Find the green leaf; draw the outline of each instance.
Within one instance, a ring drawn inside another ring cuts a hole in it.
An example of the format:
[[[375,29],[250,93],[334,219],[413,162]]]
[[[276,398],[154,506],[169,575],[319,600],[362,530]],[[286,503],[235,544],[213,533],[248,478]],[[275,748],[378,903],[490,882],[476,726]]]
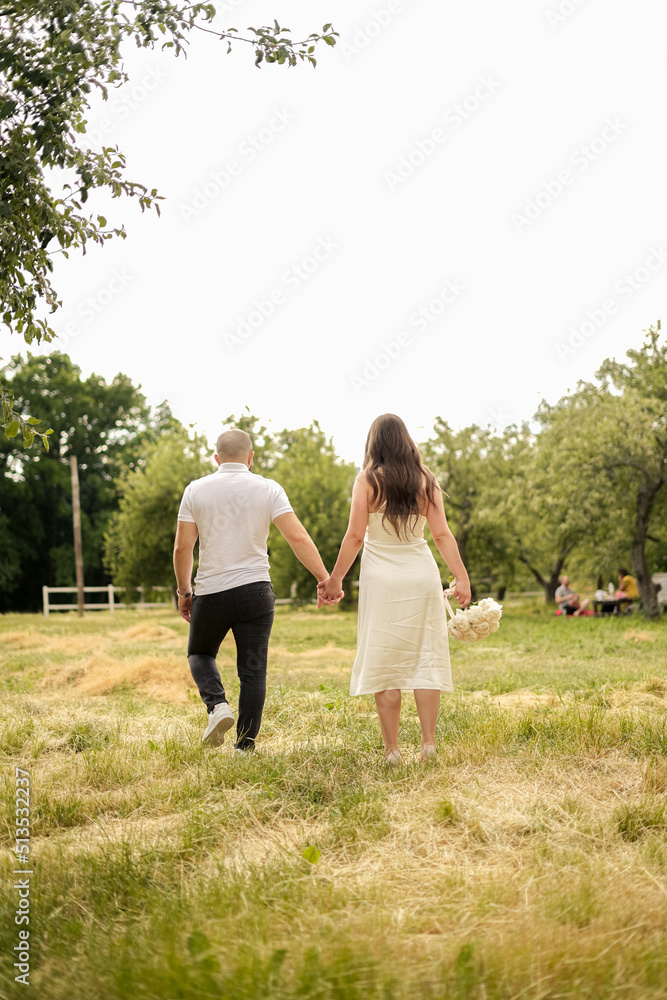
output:
[[[304,849],[302,855],[305,860],[311,864],[317,864],[321,856],[320,850],[316,846],[311,845]]]
[[[103,146],[101,152],[85,147],[90,138],[89,96],[96,87],[105,102],[114,88],[130,79],[122,67],[119,43],[128,36],[140,47],[174,47],[177,55],[184,53],[188,34],[216,16],[216,3],[126,3],[122,0],[101,0],[97,2],[25,3],[20,1],[3,6],[1,37],[11,46],[0,54],[0,121],[2,133],[4,183],[0,203],[0,222],[16,220],[16,229],[4,234],[0,225],[0,295],[6,323],[28,343],[48,340],[49,325],[40,325],[35,314],[44,305],[53,312],[60,304],[48,276],[55,268],[45,245],[52,239],[67,260],[67,249],[78,248],[85,254],[87,241],[98,242],[124,234],[115,229],[106,234],[107,221],[88,206],[97,191],[108,189],[113,197],[127,196],[136,199],[149,188],[124,180],[125,156],[117,145]],[[305,57],[304,47],[319,40],[319,34],[311,34],[305,44],[292,42],[289,30],[274,19],[273,24],[248,29],[255,37],[254,42],[243,39],[258,68],[264,62],[292,65]],[[242,44],[235,27],[211,33],[220,39]],[[76,174],[77,183],[62,182],[55,168]],[[47,52],[40,51],[39,39],[47,38]],[[143,211],[151,202],[138,201]],[[324,29],[334,38],[331,24]]]
[[[11,439],[15,437],[20,429],[20,425],[18,420],[14,419],[5,427],[5,438]]]

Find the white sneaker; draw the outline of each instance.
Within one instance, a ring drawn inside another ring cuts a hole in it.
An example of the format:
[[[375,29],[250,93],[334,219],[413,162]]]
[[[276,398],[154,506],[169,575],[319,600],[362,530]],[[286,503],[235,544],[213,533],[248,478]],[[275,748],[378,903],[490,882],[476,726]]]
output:
[[[207,728],[202,738],[202,743],[207,743],[212,746],[218,746],[223,744],[224,740],[224,735],[234,724],[234,718],[228,703],[219,703],[209,715],[209,720]]]

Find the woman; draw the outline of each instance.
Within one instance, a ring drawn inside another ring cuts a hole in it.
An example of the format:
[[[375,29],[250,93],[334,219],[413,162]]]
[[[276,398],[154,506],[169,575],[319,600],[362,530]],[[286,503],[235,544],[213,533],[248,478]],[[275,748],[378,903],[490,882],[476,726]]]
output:
[[[330,578],[318,587],[324,602],[334,601],[341,595],[342,581],[364,543],[359,582],[358,647],[350,684],[350,695],[374,694],[385,750],[385,761],[393,767],[401,761],[398,737],[402,690],[413,690],[422,730],[421,761],[436,756],[435,733],[441,691],[453,691],[448,646],[447,620],[438,568],[422,532],[427,521],[435,544],[456,579],[454,594],[464,609],[470,601],[470,582],[455,540],[446,522],[441,489],[432,473],[422,465],[420,454],[403,421],[394,414],[383,414],[372,423],[367,439],[362,473],[355,480],[348,528]]]

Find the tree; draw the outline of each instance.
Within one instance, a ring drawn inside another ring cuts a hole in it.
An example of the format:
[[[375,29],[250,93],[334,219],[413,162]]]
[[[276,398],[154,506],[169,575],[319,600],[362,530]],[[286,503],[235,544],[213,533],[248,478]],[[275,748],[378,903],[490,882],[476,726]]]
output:
[[[104,540],[104,562],[116,586],[131,590],[141,585],[147,589],[158,586],[175,587],[172,558],[178,511],[183,492],[188,483],[214,471],[209,452],[202,437],[195,435],[191,438],[186,429],[181,427],[169,431],[150,447],[144,467],[128,470],[121,475],[118,484],[120,499],[118,508],[110,518]]]
[[[49,444],[49,435],[53,433],[52,427],[41,432],[36,426],[42,422],[33,416],[25,416],[15,410],[14,392],[0,380],[0,403],[2,407],[2,425],[6,440],[11,440],[21,433],[24,449],[32,446],[35,437],[39,437],[44,447],[48,452]]]
[[[545,405],[541,413],[543,426],[540,432],[524,442],[516,461],[501,515],[514,534],[518,550],[518,558],[543,590],[547,604],[555,604],[555,592],[568,560],[585,539],[600,505],[600,496],[579,468],[577,453],[578,428],[574,426],[563,427],[557,423],[548,423],[554,412]]]
[[[178,508],[183,491],[188,482],[215,471],[201,437],[190,438],[184,428],[164,435],[150,450],[144,467],[129,471],[122,476],[118,486],[121,496],[119,508],[110,521],[105,540],[105,562],[116,586],[173,586],[172,555]],[[342,462],[317,423],[294,431],[284,430],[274,435],[250,413],[238,417],[230,416],[222,424],[247,431],[252,438],[255,452],[253,472],[276,480],[284,487],[295,511],[317,544],[326,565],[332,567],[347,525],[351,492],[356,470],[351,463]],[[278,530],[272,525],[269,540],[272,581],[278,596],[289,596],[292,584],[296,583],[298,599],[305,599],[314,595],[314,582],[310,573],[298,561]],[[152,524],[151,534],[146,532],[146,524]],[[352,570],[347,579],[348,588],[353,575]]]
[[[328,571],[333,568],[348,522],[352,489],[357,470],[353,463],[345,462],[337,456],[331,440],[326,437],[318,422],[314,421],[310,427],[284,431],[277,437],[281,456],[276,462],[270,476],[283,486],[298,518],[302,521],[318,548]],[[289,596],[291,585],[296,583],[296,597],[303,600],[315,595],[315,581],[311,574],[296,558],[291,549],[273,525],[268,539],[273,583],[278,596]],[[343,583],[346,599],[350,598],[352,581],[356,573],[354,564],[350,569]]]
[[[14,440],[0,439],[0,531],[2,556],[0,610],[36,610],[41,602],[41,587],[74,584],[71,491],[69,456],[75,454],[79,463],[81,487],[81,510],[86,584],[93,585],[107,582],[101,562],[102,538],[108,518],[117,503],[116,480],[124,466],[136,467],[147,444],[174,421],[166,404],[153,415],[140,389],[121,373],[108,383],[95,373],[85,380],[67,355],[57,352],[45,357],[28,353],[26,361],[19,354],[0,372],[11,384],[19,413],[29,409],[38,419],[48,419],[53,428],[50,452],[24,448]]]
[[[499,600],[503,599],[506,588],[514,579],[517,555],[514,539],[505,519],[498,516],[510,475],[512,451],[511,432],[520,433],[515,428],[499,436],[492,428],[484,428],[474,425],[455,431],[439,416],[434,423],[434,437],[419,446],[426,465],[433,471],[447,495],[444,499],[448,522],[456,538],[460,553],[469,571],[473,593],[483,582],[495,586]],[[441,568],[441,575],[448,577],[448,572]]]
[[[137,199],[142,210],[160,207],[158,190],[125,178],[125,158],[117,146],[108,145],[96,152],[85,145],[86,115],[91,94],[96,90],[106,101],[110,90],[129,80],[121,59],[124,42],[134,41],[138,47],[172,49],[176,55],[187,55],[188,36],[193,30],[207,32],[225,43],[228,53],[234,43],[251,45],[258,68],[264,62],[293,66],[304,60],[315,66],[314,49],[319,42],[334,46],[337,35],[330,24],[296,43],[276,20],[272,27],[249,28],[249,37],[241,37],[236,29],[214,30],[215,5],[208,3],[174,3],[163,0],[38,0],[5,4],[0,29],[0,139],[3,149],[0,171],[0,310],[4,324],[28,343],[52,340],[56,336],[47,319],[37,315],[42,303],[52,314],[61,304],[50,280],[54,253],[86,248],[89,241],[101,244],[115,236],[126,238],[124,226],[108,226],[106,218],[86,206],[92,191],[106,189],[115,197],[125,195]],[[11,438],[22,429],[27,447],[32,443],[34,430],[28,417],[24,426],[12,407],[11,394],[0,384],[3,426]]]
[[[611,532],[618,539],[621,525],[628,543],[633,574],[636,578],[643,608],[653,618],[659,613],[647,559],[647,542],[652,534],[652,525],[664,520],[665,483],[667,476],[667,344],[660,342],[660,321],[650,327],[641,348],[628,350],[624,363],[608,358],[596,373],[597,384],[578,381],[577,390],[560,400],[556,407],[548,409],[548,419],[556,434],[565,440],[568,431],[573,462],[589,497],[597,495],[598,501],[590,521],[598,534]]]
[[[260,418],[252,415],[246,406],[247,412],[238,416],[230,415],[222,421],[222,430],[234,428],[245,431],[252,439],[254,456],[253,461],[253,471],[268,477],[274,468],[280,456],[280,447],[275,433],[262,424]]]

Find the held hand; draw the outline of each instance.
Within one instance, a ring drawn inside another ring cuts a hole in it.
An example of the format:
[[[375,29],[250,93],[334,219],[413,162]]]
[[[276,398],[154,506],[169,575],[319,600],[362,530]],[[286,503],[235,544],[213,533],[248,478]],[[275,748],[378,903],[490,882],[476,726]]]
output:
[[[339,603],[344,596],[344,593],[340,585],[333,581],[332,576],[317,583],[318,603],[318,609],[325,605],[333,605]]]
[[[192,595],[191,596],[177,598],[178,604],[178,609],[179,613],[184,620],[189,623],[191,619],[192,605]]]
[[[324,589],[326,584],[326,580],[318,581],[317,588],[317,606],[318,610],[325,605],[330,606],[338,602],[324,596]]]
[[[471,596],[471,590],[469,581],[462,582],[454,581],[453,586],[454,595],[461,607],[465,609],[470,602]]]

